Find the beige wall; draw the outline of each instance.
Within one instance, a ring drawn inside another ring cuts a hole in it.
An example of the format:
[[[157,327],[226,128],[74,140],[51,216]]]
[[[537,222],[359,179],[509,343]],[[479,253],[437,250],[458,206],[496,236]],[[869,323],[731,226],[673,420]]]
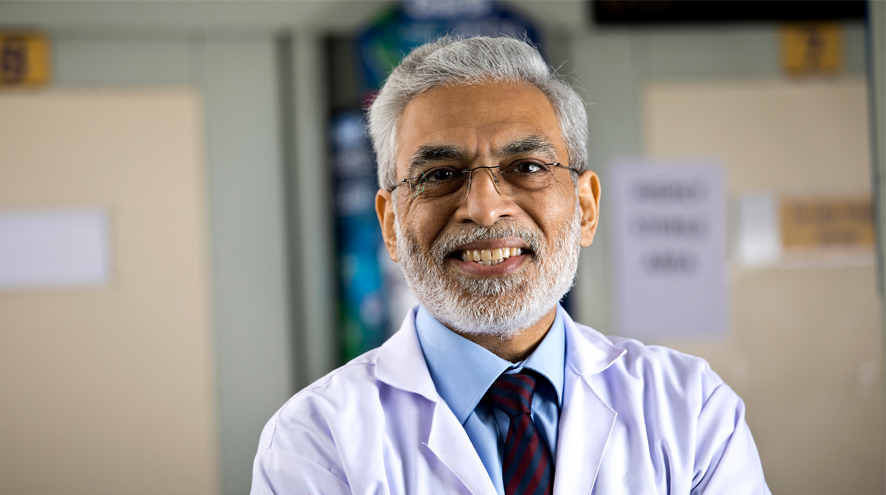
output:
[[[107,287],[0,292],[0,396],[3,404],[0,420],[0,494],[217,494],[216,404],[210,324],[206,200],[201,108],[196,91],[178,90],[26,93],[0,95],[0,209],[33,209],[87,205],[104,207],[110,216],[112,279]]]
[[[661,343],[707,358],[713,367],[746,401],[748,421],[758,446],[772,493],[830,494],[835,493],[884,493],[884,431],[883,338],[873,250],[864,254],[831,252],[797,258],[787,253],[779,263],[763,268],[744,268],[735,258],[731,272],[732,331],[726,340],[686,342],[666,341]],[[845,77],[840,79],[794,81],[753,78],[681,82],[649,82],[643,92],[644,147],[650,157],[670,159],[708,157],[721,159],[726,171],[728,195],[735,201],[741,194],[766,192],[793,196],[850,193],[871,193],[867,90],[862,78]]]

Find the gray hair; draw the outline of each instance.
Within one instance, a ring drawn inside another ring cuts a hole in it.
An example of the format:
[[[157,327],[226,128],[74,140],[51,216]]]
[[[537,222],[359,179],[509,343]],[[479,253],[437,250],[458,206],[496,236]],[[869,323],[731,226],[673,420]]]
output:
[[[448,36],[415,48],[393,71],[369,109],[369,131],[378,162],[378,178],[381,189],[392,190],[397,186],[394,158],[397,151],[398,126],[401,115],[408,103],[423,93],[436,87],[459,84],[476,84],[486,82],[523,81],[534,85],[546,95],[556,112],[569,157],[569,165],[583,171],[586,167],[587,112],[581,97],[544,60],[537,50],[526,42],[508,37],[477,37],[465,39]]]

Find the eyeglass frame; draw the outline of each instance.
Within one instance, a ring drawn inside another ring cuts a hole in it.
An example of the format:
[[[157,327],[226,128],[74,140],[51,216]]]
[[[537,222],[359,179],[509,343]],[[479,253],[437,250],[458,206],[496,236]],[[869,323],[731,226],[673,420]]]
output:
[[[481,166],[457,170],[463,174],[468,174],[467,189],[469,194],[472,181],[473,172],[480,169],[499,169],[499,174],[502,174],[501,170],[502,165],[496,166]],[[578,173],[583,172],[578,168],[570,167],[558,162],[554,162],[550,163],[536,163],[539,165],[556,168],[560,168]],[[400,181],[390,190],[392,191],[404,183],[415,180],[421,180],[427,172],[426,172],[421,175],[422,176],[405,178]],[[495,184],[498,185],[499,181],[498,177],[492,172],[492,176]],[[423,189],[422,190],[414,193],[413,199],[423,192]]]

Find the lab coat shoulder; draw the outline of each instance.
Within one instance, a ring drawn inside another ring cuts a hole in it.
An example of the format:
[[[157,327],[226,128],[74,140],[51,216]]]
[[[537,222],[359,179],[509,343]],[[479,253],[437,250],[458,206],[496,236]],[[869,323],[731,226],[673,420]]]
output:
[[[379,403],[379,384],[371,378],[374,373],[374,350],[333,371],[299,392],[288,401],[272,416],[263,429],[254,466],[252,494],[305,493],[350,493],[348,478],[353,475],[342,461],[342,448],[354,444],[370,445],[363,436],[372,435],[372,431],[356,428],[349,432],[339,426],[346,423],[361,424],[359,416],[370,417],[378,415]],[[367,463],[372,459],[372,452],[367,452]]]
[[[706,399],[720,386],[728,387],[704,359],[669,348],[655,345],[646,345],[639,341],[623,337],[609,336],[608,338],[615,347],[624,351],[622,357],[601,373],[595,380],[617,380],[622,386],[618,392],[645,392],[646,399],[666,399],[672,408],[682,408],[689,414],[699,412]],[[616,394],[610,396],[614,403],[631,394]],[[606,391],[611,387],[600,387]]]
[[[613,336],[605,336],[588,327],[572,323],[572,339],[567,339],[567,363],[600,400],[616,414],[594,488],[595,493],[619,492],[640,493],[662,492],[699,494],[706,493],[768,494],[758,453],[746,421],[744,402],[711,368],[705,360],[663,346],[646,345],[636,340]],[[604,367],[590,368],[579,361],[594,362],[587,359],[588,349],[580,349],[586,342],[597,348],[611,347],[611,352],[621,354]],[[579,349],[569,349],[570,343]]]
[[[668,404],[671,409],[682,409],[688,414],[697,413],[705,401],[718,387],[727,386],[704,359],[661,346],[646,345],[639,341],[625,337],[604,335],[589,327],[568,320],[567,325],[567,367],[574,373],[584,378],[603,401],[622,415],[632,411],[640,412],[636,406],[652,400],[661,401]]]
[[[390,494],[431,493],[435,486],[442,489],[441,493],[467,493],[465,482],[440,460],[434,452],[434,425],[446,425],[457,434],[461,426],[437,393],[429,373],[411,320],[407,318],[409,322],[380,348],[370,351],[328,374],[293,396],[267,423],[262,433],[253,469],[252,494],[348,494],[353,493]]]

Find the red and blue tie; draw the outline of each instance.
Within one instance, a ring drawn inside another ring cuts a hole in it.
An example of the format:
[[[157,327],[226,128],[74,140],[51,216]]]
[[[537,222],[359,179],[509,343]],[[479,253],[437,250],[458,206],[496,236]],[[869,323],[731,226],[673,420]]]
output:
[[[524,374],[503,374],[491,386],[488,393],[495,406],[499,408],[509,416],[510,420],[504,451],[503,468],[503,481],[506,495],[551,495],[553,488],[554,465],[550,452],[540,436],[531,417],[531,405],[537,379],[534,375]]]

